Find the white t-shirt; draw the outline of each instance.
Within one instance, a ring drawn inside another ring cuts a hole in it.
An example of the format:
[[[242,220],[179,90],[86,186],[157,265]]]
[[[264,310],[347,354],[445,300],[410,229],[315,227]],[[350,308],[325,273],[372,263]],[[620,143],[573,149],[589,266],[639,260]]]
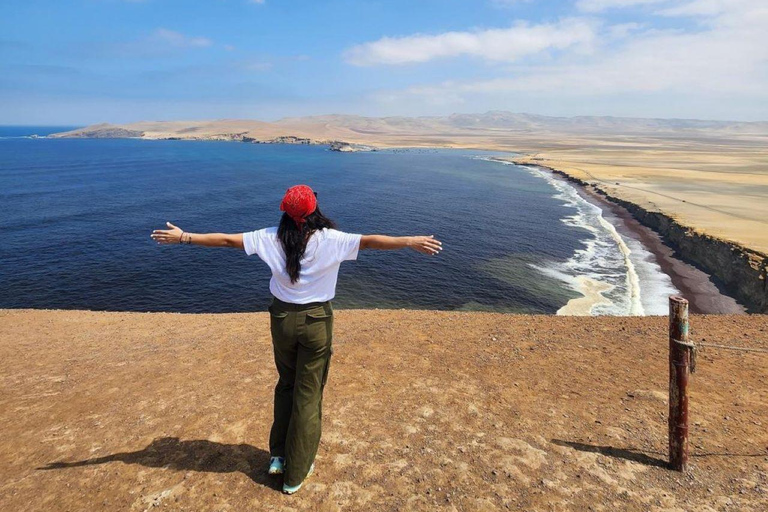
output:
[[[282,245],[277,235],[277,226],[243,233],[243,243],[246,254],[251,255],[256,254],[271,268],[270,292],[279,299],[287,303],[303,304],[334,299],[339,268],[342,261],[357,259],[362,235],[345,233],[334,229],[320,229],[314,232],[308,241],[301,265],[299,278],[296,283],[292,283],[286,271],[286,259]]]

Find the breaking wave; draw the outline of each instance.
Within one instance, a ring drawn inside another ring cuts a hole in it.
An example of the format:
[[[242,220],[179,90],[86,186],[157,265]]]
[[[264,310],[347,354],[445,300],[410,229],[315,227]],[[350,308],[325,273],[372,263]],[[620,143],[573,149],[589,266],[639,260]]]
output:
[[[531,266],[537,270],[564,283],[583,297],[571,300],[556,313],[563,315],[653,315],[666,314],[667,296],[677,292],[668,275],[663,272],[653,256],[638,240],[623,236],[614,225],[604,218],[602,209],[583,198],[572,185],[537,167],[520,165],[519,167],[547,181],[556,192],[554,197],[561,201],[574,212],[561,220],[566,224],[585,231],[590,235],[582,240],[583,247],[579,249],[566,261]],[[511,162],[500,162],[514,166]]]

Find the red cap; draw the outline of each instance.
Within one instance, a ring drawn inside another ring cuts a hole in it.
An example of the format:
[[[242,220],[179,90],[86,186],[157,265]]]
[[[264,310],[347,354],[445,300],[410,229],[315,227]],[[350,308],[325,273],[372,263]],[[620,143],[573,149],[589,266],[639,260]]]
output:
[[[287,213],[294,221],[300,229],[302,225],[306,220],[305,217],[314,212],[317,206],[317,199],[312,189],[306,185],[297,185],[288,189],[280,205],[280,210]]]

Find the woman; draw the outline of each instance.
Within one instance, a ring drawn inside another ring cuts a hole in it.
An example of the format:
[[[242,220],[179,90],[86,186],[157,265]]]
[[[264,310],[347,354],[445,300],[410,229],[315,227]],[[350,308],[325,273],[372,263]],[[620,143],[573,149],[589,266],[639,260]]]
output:
[[[270,474],[284,474],[283,493],[292,494],[299,490],[305,478],[312,473],[321,432],[322,395],[327,380],[332,348],[333,311],[331,306],[341,261],[357,259],[359,249],[396,249],[411,248],[427,255],[436,255],[441,249],[441,243],[432,236],[392,237],[388,236],[351,234],[336,230],[334,222],[324,216],[317,205],[316,195],[308,185],[297,185],[287,190],[279,208],[283,213],[279,226],[238,234],[209,233],[201,234],[185,232],[168,222],[169,230],[155,230],[150,237],[162,244],[192,244],[213,247],[232,247],[244,249],[247,255],[257,254],[271,269],[270,291],[274,297],[269,308],[274,357],[279,377],[275,390],[273,423],[270,435]]]

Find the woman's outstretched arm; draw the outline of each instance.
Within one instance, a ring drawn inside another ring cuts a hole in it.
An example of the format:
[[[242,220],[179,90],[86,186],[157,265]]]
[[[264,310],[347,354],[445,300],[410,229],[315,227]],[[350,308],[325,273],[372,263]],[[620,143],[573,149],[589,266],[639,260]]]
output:
[[[235,234],[215,233],[207,233],[203,234],[186,232],[167,221],[168,230],[154,230],[150,237],[159,243],[157,244],[181,244],[179,243],[198,245],[210,247],[229,247],[243,249],[243,240],[242,233]]]
[[[437,255],[442,249],[442,243],[432,235],[428,236],[412,236],[396,237],[381,235],[363,235],[360,242],[360,249],[369,249],[392,250],[410,248],[422,253],[430,255]]]

